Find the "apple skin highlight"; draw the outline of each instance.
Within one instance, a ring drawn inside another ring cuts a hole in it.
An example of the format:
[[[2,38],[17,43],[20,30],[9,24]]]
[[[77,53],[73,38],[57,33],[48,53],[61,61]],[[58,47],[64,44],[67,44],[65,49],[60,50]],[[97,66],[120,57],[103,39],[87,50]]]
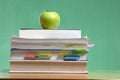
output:
[[[40,23],[43,29],[57,29],[60,24],[60,17],[58,13],[56,12],[51,12],[45,11],[47,12],[42,12],[40,15]]]

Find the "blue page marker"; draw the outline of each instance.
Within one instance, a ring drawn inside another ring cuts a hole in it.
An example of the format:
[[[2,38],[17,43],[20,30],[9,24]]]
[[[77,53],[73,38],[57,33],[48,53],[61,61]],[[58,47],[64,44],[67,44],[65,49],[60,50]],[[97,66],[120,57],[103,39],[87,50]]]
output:
[[[64,61],[77,61],[79,57],[80,56],[64,56]]]

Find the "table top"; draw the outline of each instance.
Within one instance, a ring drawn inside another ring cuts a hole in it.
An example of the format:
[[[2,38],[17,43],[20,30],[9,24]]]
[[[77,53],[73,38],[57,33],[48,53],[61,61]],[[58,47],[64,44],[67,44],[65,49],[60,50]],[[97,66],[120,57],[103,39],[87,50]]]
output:
[[[57,79],[61,80],[59,79],[67,79],[71,80],[74,79],[72,80],[79,79],[120,79],[120,70],[92,70],[87,73],[89,74],[71,74],[73,73],[67,74],[35,74],[29,73],[31,74],[27,73],[28,74],[22,73],[15,74],[13,73],[9,73],[9,71],[1,71],[0,74],[0,80],[1,78],[14,79],[43,79],[41,80],[46,79],[55,79],[53,80]]]

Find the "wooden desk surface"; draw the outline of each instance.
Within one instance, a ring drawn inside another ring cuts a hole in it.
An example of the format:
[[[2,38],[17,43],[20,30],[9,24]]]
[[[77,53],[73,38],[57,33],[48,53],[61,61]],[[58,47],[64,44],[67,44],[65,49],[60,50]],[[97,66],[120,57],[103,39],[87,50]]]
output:
[[[74,73],[68,74],[54,74],[56,73],[52,74],[27,74],[23,73],[25,74],[21,73],[20,74],[14,73],[10,73],[7,71],[0,71],[0,79],[39,79],[43,80],[44,79],[59,80],[66,80],[64,79],[68,80],[72,80],[79,79],[77,80],[82,79],[118,79],[119,80],[120,78],[120,70],[97,70],[93,71],[94,70],[88,72],[90,73],[87,74],[72,74]]]

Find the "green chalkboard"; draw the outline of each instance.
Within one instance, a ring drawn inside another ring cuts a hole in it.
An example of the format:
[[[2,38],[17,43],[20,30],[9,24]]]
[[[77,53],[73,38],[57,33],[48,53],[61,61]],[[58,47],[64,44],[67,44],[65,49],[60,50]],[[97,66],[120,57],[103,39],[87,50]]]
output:
[[[88,55],[88,69],[91,70],[101,69],[102,70],[115,70],[120,69],[120,62],[119,64],[120,58],[120,48],[119,50],[120,42],[120,0],[0,0],[0,70],[9,69],[9,65],[10,47],[11,36],[14,34],[17,35],[20,28],[41,28],[40,24],[39,23],[39,17],[40,13],[47,10],[50,11],[55,11],[59,13],[61,17],[61,23],[58,29],[81,29],[82,33],[82,36],[86,36],[86,35],[91,39],[91,43],[95,43],[97,45],[93,48],[90,48],[90,51]]]

